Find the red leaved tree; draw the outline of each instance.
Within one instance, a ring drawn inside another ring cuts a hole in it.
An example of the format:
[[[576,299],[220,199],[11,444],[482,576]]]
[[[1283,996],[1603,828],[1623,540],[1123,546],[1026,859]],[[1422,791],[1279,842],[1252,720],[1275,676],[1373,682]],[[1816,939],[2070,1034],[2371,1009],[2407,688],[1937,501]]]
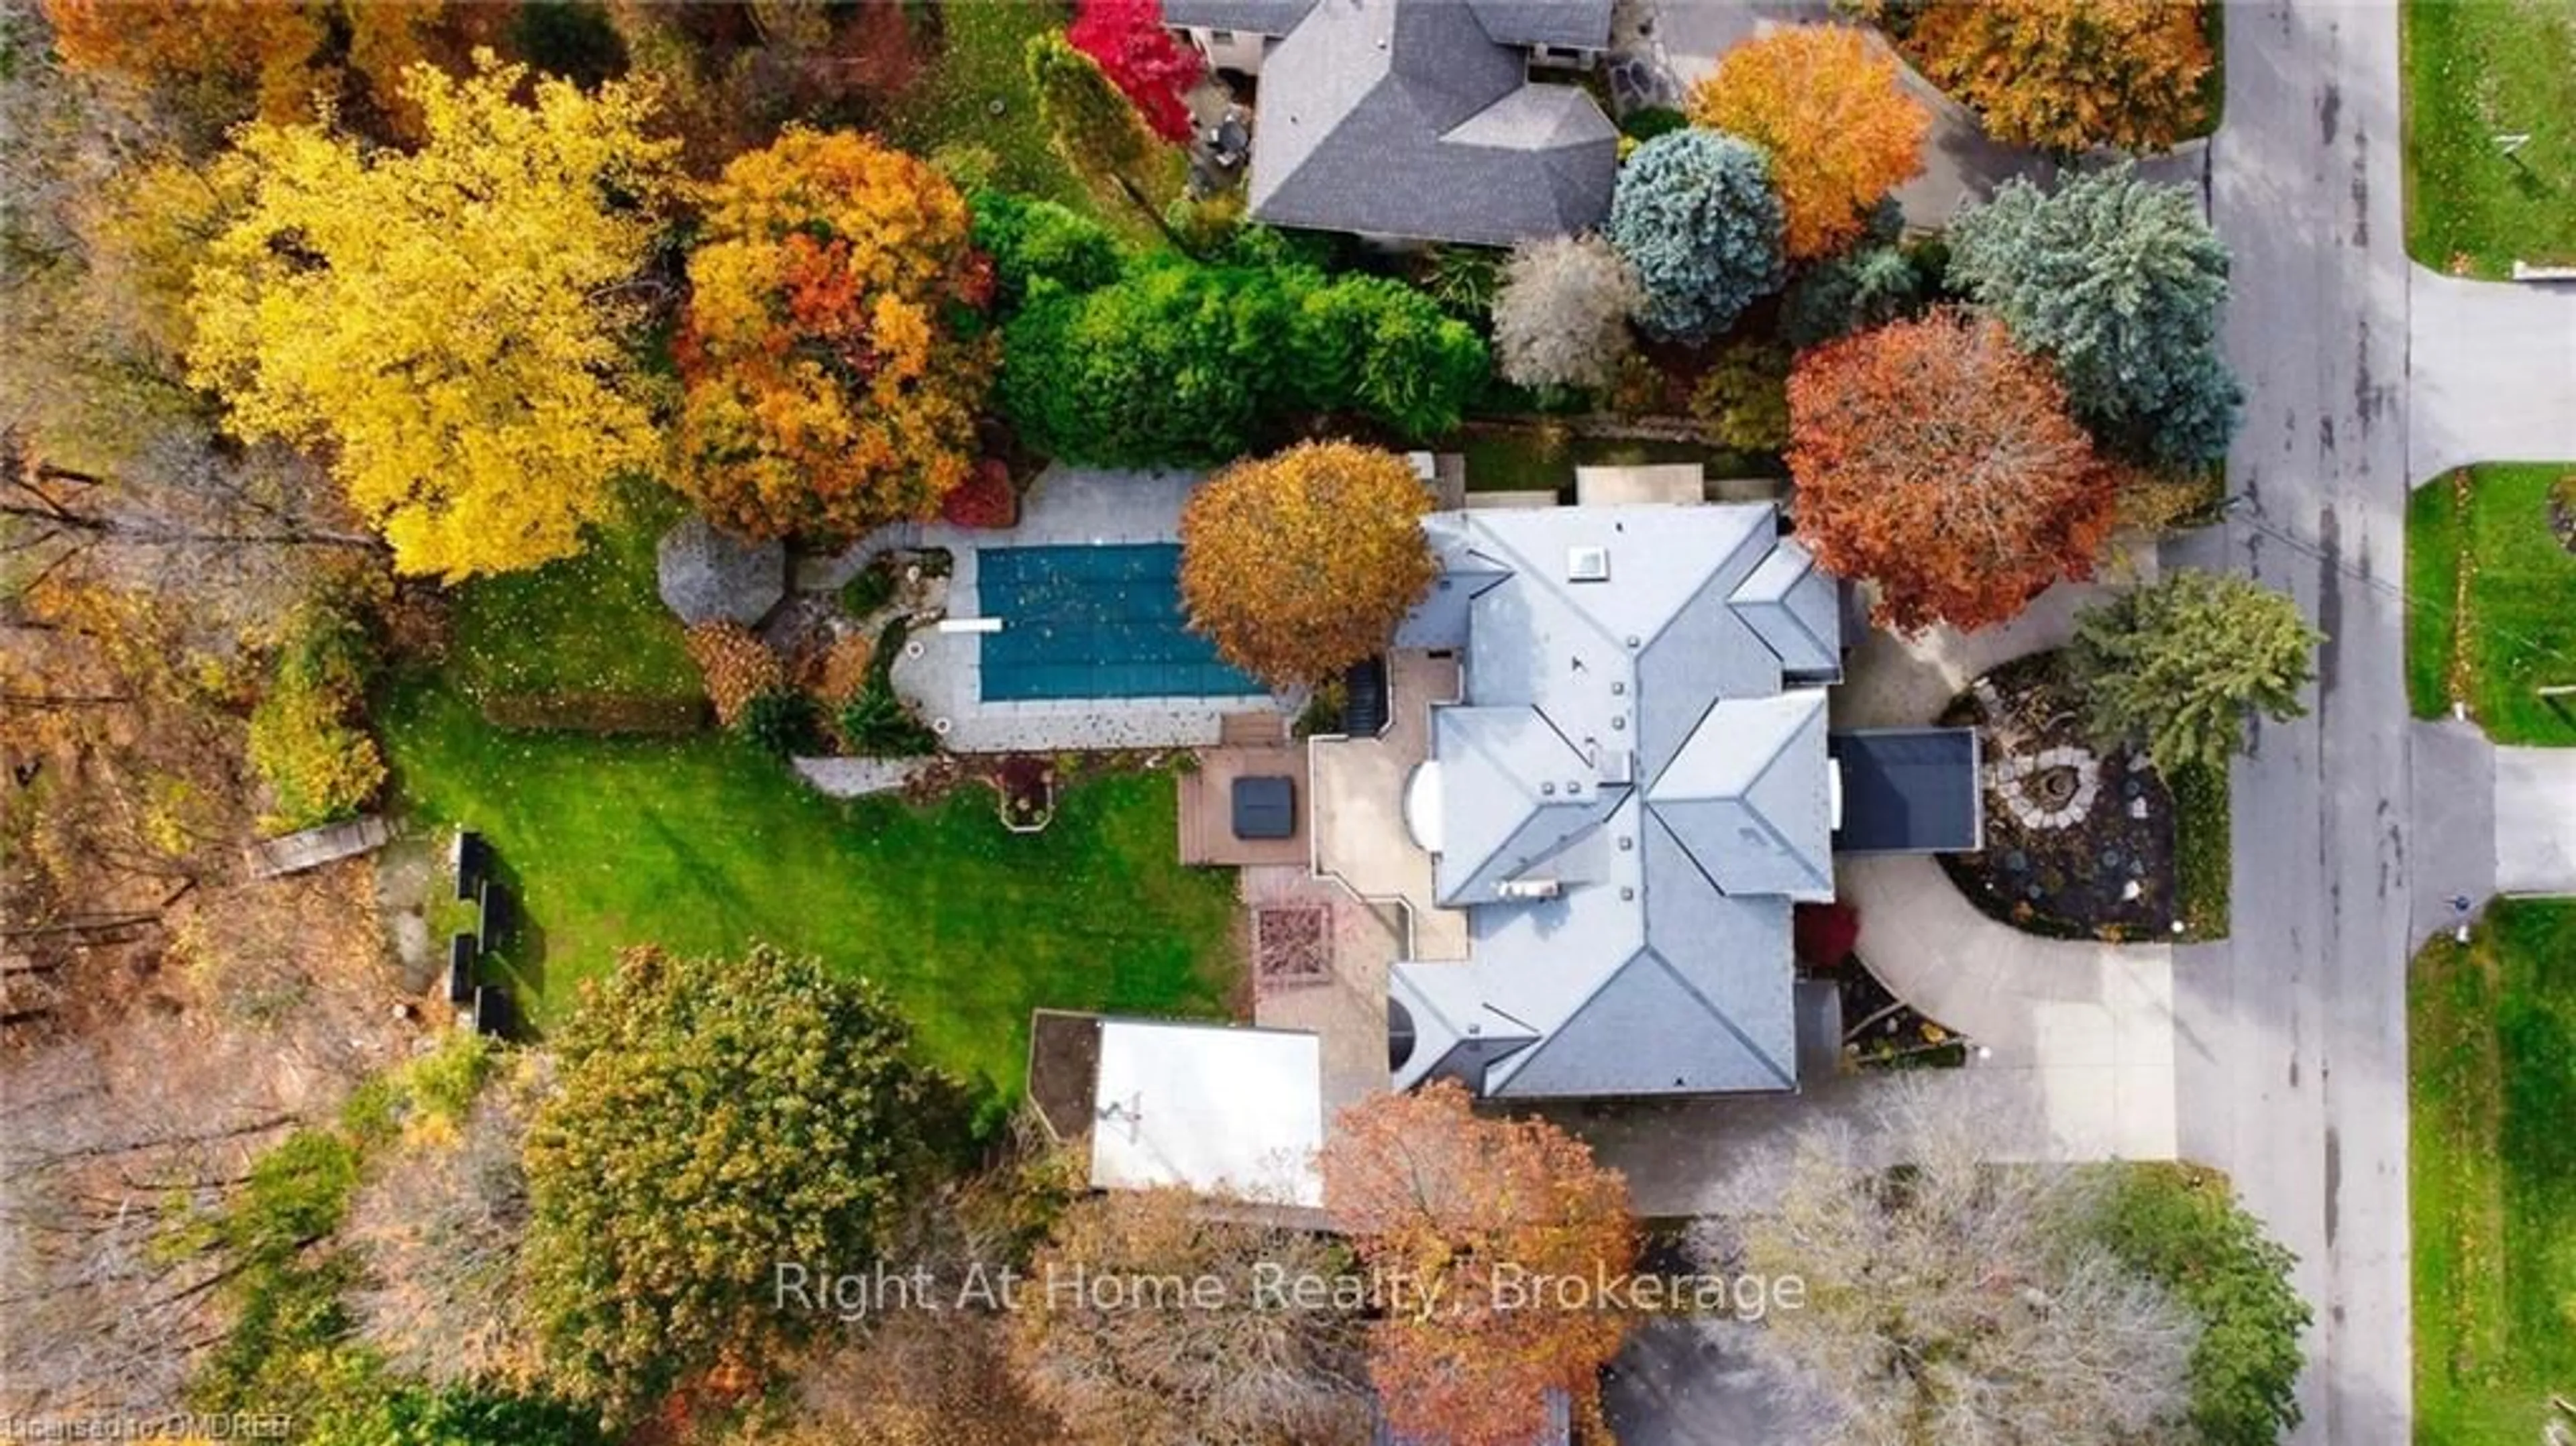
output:
[[[1797,534],[1829,571],[1877,583],[1879,622],[1912,633],[1937,624],[1972,630],[2011,619],[2038,592],[2059,579],[2087,577],[2114,521],[2120,474],[2094,455],[2088,435],[2068,416],[2066,391],[2046,364],[2016,349],[1999,321],[1947,309],[1802,353],[1789,382],[1792,438],[1787,460],[1797,485]]]
[[[1598,1371],[1617,1351],[1632,1321],[1595,1284],[1632,1268],[1638,1245],[1624,1177],[1595,1163],[1588,1147],[1548,1122],[1478,1117],[1463,1086],[1443,1079],[1414,1092],[1380,1096],[1343,1112],[1321,1159],[1328,1208],[1378,1282],[1403,1282],[1379,1302],[1385,1313],[1371,1327],[1371,1372],[1390,1424],[1403,1437],[1452,1446],[1523,1446],[1540,1435],[1549,1390],[1566,1392],[1580,1421],[1598,1412]],[[1571,1293],[1538,1286],[1540,1280],[1581,1282]]]
[[[1139,111],[1155,134],[1175,144],[1190,140],[1193,120],[1183,99],[1204,73],[1203,61],[1195,50],[1179,42],[1163,25],[1159,0],[1082,0],[1066,36],[1073,46],[1092,58]]]

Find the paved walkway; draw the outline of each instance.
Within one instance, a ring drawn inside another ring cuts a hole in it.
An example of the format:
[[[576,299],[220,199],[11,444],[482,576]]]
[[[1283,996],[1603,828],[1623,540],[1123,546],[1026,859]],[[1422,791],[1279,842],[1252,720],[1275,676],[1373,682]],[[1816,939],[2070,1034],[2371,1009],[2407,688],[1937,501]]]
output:
[[[2418,265],[2411,268],[2408,328],[2408,480],[2421,486],[2449,468],[2488,460],[2543,461],[2576,460],[2576,283],[2518,283],[2479,281],[2444,276]]]

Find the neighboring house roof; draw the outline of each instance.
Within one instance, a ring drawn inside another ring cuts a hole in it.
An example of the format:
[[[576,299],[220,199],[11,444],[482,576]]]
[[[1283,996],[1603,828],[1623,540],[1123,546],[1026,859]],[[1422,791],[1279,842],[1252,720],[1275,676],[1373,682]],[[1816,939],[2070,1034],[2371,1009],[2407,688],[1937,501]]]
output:
[[[1617,161],[1617,130],[1588,94],[1573,86],[1530,82],[1526,47],[1539,43],[1600,49],[1608,40],[1609,0],[1312,0],[1263,59],[1248,196],[1251,215],[1268,223],[1380,236],[1500,246],[1596,227],[1607,214]],[[1230,12],[1244,0],[1204,0],[1165,10],[1169,24],[1208,24],[1197,15]]]
[[[1313,1033],[1169,1022],[1105,1019],[1099,1021],[1099,1050],[1091,1141],[1090,1183],[1097,1189],[1175,1186],[1262,1204],[1320,1207],[1323,1192],[1316,1156],[1323,1143],[1320,1040]]]
[[[1832,820],[1823,689],[1806,685],[1837,669],[1835,584],[1779,533],[1776,509],[1768,505],[1587,507],[1436,513],[1425,526],[1444,575],[1399,630],[1400,646],[1462,649],[1464,698],[1433,710],[1428,803],[1435,898],[1470,915],[1468,960],[1399,963],[1390,990],[1414,1029],[1415,1049],[1395,1073],[1400,1088],[1440,1074],[1462,1077],[1490,1096],[1612,1095],[1791,1088],[1798,1079],[1790,945],[1791,904],[1832,897]]]
[[[1290,33],[1316,0],[1163,0],[1162,19],[1167,26],[1227,31],[1275,37]]]

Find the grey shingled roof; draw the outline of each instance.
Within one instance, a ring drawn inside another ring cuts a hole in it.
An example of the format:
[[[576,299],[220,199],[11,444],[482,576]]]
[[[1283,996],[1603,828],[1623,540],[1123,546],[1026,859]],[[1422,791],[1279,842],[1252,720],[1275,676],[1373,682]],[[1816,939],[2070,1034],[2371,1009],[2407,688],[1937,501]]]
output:
[[[1617,131],[1588,95],[1576,87],[1529,81],[1525,39],[1499,40],[1488,26],[1500,25],[1516,36],[1575,35],[1607,34],[1608,0],[1315,0],[1292,31],[1271,45],[1262,68],[1248,199],[1252,216],[1267,223],[1380,236],[1499,246],[1596,227],[1607,214],[1617,160]]]
[[[1434,894],[1469,914],[1469,959],[1399,963],[1390,986],[1415,1020],[1419,1042],[1397,1086],[1444,1072],[1466,1074],[1497,1097],[1779,1090],[1797,1081],[1789,927],[1792,902],[1832,897],[1824,693],[1791,683],[1781,655],[1742,611],[1777,606],[1802,625],[1810,563],[1801,550],[1780,566],[1776,509],[1766,505],[1588,507],[1436,514],[1425,526],[1455,588],[1433,591],[1403,632],[1423,645],[1464,647],[1464,701],[1433,710],[1432,753],[1442,771]],[[1575,581],[1573,556],[1599,549],[1607,579]]]
[[[783,541],[752,542],[723,533],[694,513],[662,537],[657,548],[657,580],[660,598],[688,626],[723,619],[748,626],[757,623],[782,601],[786,588],[786,561]]]
[[[1167,26],[1201,28],[1277,37],[1291,32],[1316,0],[1163,0],[1162,20]]]

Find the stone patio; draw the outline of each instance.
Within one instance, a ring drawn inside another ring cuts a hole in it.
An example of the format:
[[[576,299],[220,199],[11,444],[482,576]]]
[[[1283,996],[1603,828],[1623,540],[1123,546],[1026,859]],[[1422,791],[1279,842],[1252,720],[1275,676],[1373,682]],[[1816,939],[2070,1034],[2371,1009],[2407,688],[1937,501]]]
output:
[[[1246,866],[1239,875],[1239,892],[1249,914],[1268,909],[1321,911],[1326,920],[1330,972],[1321,980],[1256,988],[1254,1020],[1260,1027],[1311,1031],[1321,1039],[1323,1103],[1327,1125],[1342,1108],[1387,1091],[1390,1079],[1386,1017],[1387,978],[1392,964],[1404,954],[1404,918],[1400,906],[1359,901],[1329,879],[1316,878],[1303,864]]]
[[[1209,746],[1219,742],[1223,714],[1281,707],[1268,694],[1218,698],[1100,698],[991,702],[982,698],[980,633],[954,626],[982,616],[976,584],[979,549],[1067,545],[1170,544],[1177,541],[1180,509],[1201,478],[1189,473],[1101,471],[1058,466],[1044,473],[1023,500],[1020,523],[1005,530],[964,529],[944,522],[895,524],[871,534],[840,554],[799,561],[794,582],[800,590],[818,591],[841,587],[879,553],[893,549],[946,549],[954,557],[943,626],[917,628],[892,666],[891,681],[951,751],[965,753],[1145,750]]]
[[[1272,714],[1237,715],[1222,720],[1225,745],[1201,751],[1197,770],[1178,774],[1179,861],[1183,864],[1221,866],[1292,865],[1304,870],[1311,860],[1311,798],[1307,783],[1303,745],[1288,740],[1284,719]],[[1295,830],[1285,839],[1243,839],[1233,834],[1233,786],[1237,780],[1254,777],[1287,777],[1295,783]]]
[[[1432,857],[1415,843],[1403,817],[1404,792],[1413,771],[1429,754],[1431,705],[1458,699],[1461,675],[1456,659],[1400,649],[1388,657],[1391,722],[1385,733],[1375,738],[1314,739],[1310,741],[1311,816],[1315,821],[1315,871],[1336,879],[1362,898],[1402,904],[1408,918],[1412,959],[1464,959],[1469,951],[1466,914],[1434,904]]]

